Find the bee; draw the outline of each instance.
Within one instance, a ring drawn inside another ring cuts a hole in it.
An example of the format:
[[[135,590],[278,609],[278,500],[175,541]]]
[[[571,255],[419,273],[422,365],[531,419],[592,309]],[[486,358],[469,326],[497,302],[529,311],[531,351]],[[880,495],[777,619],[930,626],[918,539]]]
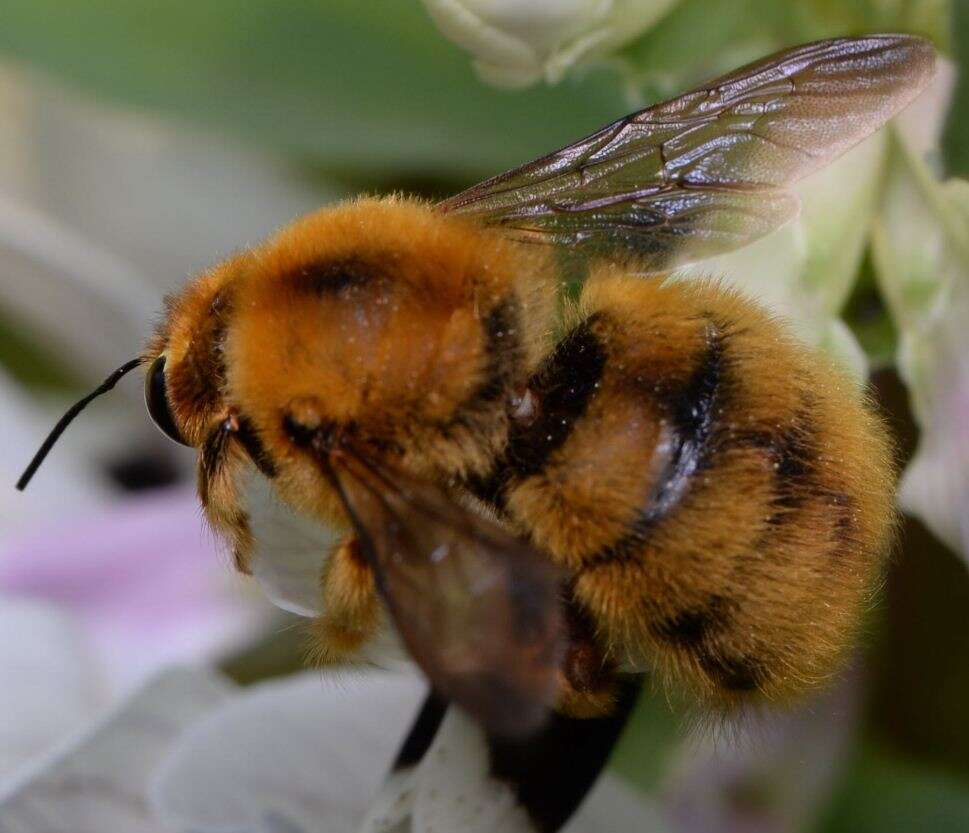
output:
[[[314,638],[328,657],[359,656],[390,627],[429,679],[438,702],[454,702],[483,724],[497,746],[539,732],[548,751],[597,725],[608,741],[587,768],[597,772],[632,701],[635,675],[647,674],[716,708],[789,698],[826,679],[838,665],[876,580],[892,535],[894,470],[887,432],[863,392],[830,360],[795,340],[786,326],[752,300],[718,282],[671,279],[678,265],[742,246],[789,221],[799,206],[790,184],[829,162],[885,123],[924,87],[934,70],[934,49],[914,36],[884,35],[823,41],[778,53],[674,99],[618,120],[584,139],[434,205],[402,196],[360,198],[313,213],[201,275],[174,298],[146,349],[65,415],[20,481],[23,488],[70,418],[134,367],[145,368],[147,411],[165,435],[198,451],[198,491],[208,522],[229,544],[240,572],[276,576],[275,592],[295,610],[315,615]],[[576,301],[561,304],[557,260],[565,253],[589,270]]]

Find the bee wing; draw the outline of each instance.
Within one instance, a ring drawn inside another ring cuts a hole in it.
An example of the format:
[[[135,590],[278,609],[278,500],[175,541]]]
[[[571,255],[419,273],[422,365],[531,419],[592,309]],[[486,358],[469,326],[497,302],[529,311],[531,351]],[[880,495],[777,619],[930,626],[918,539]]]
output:
[[[457,703],[494,732],[511,736],[531,733],[543,723],[556,694],[556,675],[564,642],[558,572],[545,557],[492,522],[463,508],[437,487],[385,470],[359,454],[343,450],[331,455],[330,475],[341,495],[364,552],[376,574],[378,586],[406,646],[435,688],[446,698]]]
[[[877,129],[914,98],[934,74],[935,50],[926,40],[904,34],[825,40],[790,49],[747,66],[684,95],[623,118],[569,146],[475,186],[439,204],[439,210],[474,216],[522,240],[558,244],[584,254],[634,260],[642,271],[658,271],[734,249],[763,236],[796,215],[799,201],[787,188],[798,179],[824,166]]]

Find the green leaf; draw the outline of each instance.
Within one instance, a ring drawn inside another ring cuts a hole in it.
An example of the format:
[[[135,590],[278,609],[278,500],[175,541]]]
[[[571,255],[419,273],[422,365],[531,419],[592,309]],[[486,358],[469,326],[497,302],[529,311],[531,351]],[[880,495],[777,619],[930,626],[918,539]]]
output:
[[[647,685],[613,754],[610,765],[614,770],[640,789],[647,791],[654,789],[666,774],[671,757],[686,735],[683,716],[675,713],[667,700],[654,691],[649,690]]]
[[[9,317],[0,310],[0,365],[18,381],[26,386],[57,392],[67,392],[74,393],[82,389],[82,384],[66,365],[64,361],[43,348]]]
[[[943,150],[947,173],[958,176],[969,176],[969,77],[962,71],[957,85],[952,108],[943,139]],[[969,3],[961,2],[954,5],[953,12],[953,29],[952,34],[954,58],[959,66],[965,67],[969,59]]]
[[[626,108],[613,73],[602,70],[554,87],[513,94],[488,88],[476,79],[465,55],[442,38],[416,2],[385,2],[378,8],[351,0],[204,0],[124,0],[89,0],[83,3],[63,3],[58,0],[5,0],[0,28],[0,51],[94,93],[128,105],[157,110],[326,164],[330,169],[378,172],[386,179],[432,173],[462,180],[498,172],[574,139],[623,114]]]
[[[826,814],[817,833],[915,833],[923,831],[934,833],[964,833],[969,827],[969,784],[940,771],[918,768],[899,759],[869,751],[862,754]]]

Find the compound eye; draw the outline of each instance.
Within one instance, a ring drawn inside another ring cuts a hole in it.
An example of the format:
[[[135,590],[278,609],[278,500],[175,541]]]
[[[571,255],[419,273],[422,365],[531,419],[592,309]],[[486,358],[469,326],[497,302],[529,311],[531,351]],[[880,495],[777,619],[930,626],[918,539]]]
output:
[[[168,437],[179,444],[188,445],[182,437],[173,419],[166,390],[165,377],[165,355],[160,355],[152,364],[146,377],[145,388],[145,400],[148,414],[157,427]]]

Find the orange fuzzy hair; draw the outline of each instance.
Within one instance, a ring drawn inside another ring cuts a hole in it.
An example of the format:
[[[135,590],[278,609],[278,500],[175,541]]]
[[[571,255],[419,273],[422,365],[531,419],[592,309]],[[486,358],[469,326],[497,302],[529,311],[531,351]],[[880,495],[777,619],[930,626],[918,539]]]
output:
[[[547,458],[540,472],[514,480],[503,495],[511,516],[531,532],[532,539],[575,577],[574,599],[592,616],[608,656],[627,667],[650,668],[675,688],[686,687],[717,706],[790,696],[824,680],[835,667],[859,621],[888,548],[893,527],[894,466],[885,428],[862,393],[830,360],[793,339],[782,325],[738,293],[712,282],[667,282],[630,276],[610,266],[597,271],[582,293],[571,332],[583,332],[604,357],[594,392],[563,445]],[[696,458],[676,468],[685,447]]]
[[[430,206],[414,200],[362,198],[304,216],[258,247],[209,270],[169,303],[168,317],[147,348],[146,359],[165,353],[167,385],[173,415],[187,441],[201,449],[199,487],[208,519],[232,542],[238,566],[245,571],[251,541],[239,503],[239,472],[252,460],[266,473],[270,471],[281,497],[325,522],[343,523],[343,511],[317,467],[308,464],[287,433],[286,420],[308,427],[334,423],[349,427],[404,469],[439,480],[485,469],[506,440],[508,398],[520,391],[549,343],[554,309],[553,276],[548,256],[535,248],[523,248],[461,219],[442,216]],[[232,418],[234,442],[221,442],[225,420]]]
[[[307,424],[334,423],[354,426],[360,434],[386,448],[400,466],[427,477],[458,476],[485,468],[504,443],[507,428],[507,395],[523,387],[547,344],[551,324],[552,298],[549,267],[543,258],[469,224],[436,214],[431,207],[414,201],[361,199],[302,218],[253,252],[249,271],[237,291],[237,306],[226,342],[227,390],[259,430],[264,446],[279,465],[278,489],[309,511],[326,516],[329,510],[310,497],[328,491],[294,450],[282,423],[284,411]],[[334,278],[343,285],[331,290]]]

